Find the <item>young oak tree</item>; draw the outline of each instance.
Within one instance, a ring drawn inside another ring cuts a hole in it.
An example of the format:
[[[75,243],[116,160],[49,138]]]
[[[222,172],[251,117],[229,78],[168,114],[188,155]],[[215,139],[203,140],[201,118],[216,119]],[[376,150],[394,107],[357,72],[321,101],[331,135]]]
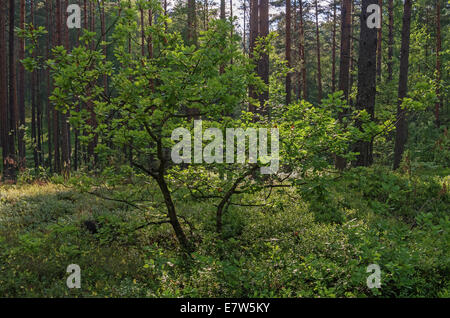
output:
[[[192,116],[207,119],[222,118],[223,114],[230,113],[246,100],[246,88],[254,77],[250,71],[251,65],[239,49],[239,39],[236,35],[230,38],[231,23],[224,21],[215,21],[198,39],[198,47],[185,45],[177,32],[169,33],[167,26],[171,23],[163,14],[158,3],[152,3],[152,10],[158,18],[146,32],[151,33],[155,52],[154,57],[142,56],[141,51],[130,48],[129,43],[140,43],[140,31],[137,23],[139,8],[132,4],[121,7],[122,13],[118,18],[113,36],[115,56],[120,67],[113,68],[111,62],[105,60],[99,47],[89,50],[83,44],[73,48],[70,55],[62,46],[54,49],[55,59],[48,62],[52,68],[55,88],[51,98],[59,110],[71,110],[71,120],[85,127],[89,124],[90,115],[85,112],[78,113],[74,111],[79,103],[90,103],[98,124],[90,136],[91,140],[94,134],[111,141],[111,145],[98,143],[96,151],[102,164],[108,166],[122,155],[124,147],[128,149],[126,161],[121,161],[112,166],[116,170],[104,169],[103,177],[112,179],[129,164],[137,171],[153,180],[158,187],[166,210],[167,222],[171,224],[177,238],[184,250],[189,251],[193,248],[180,223],[172,193],[169,172],[172,162],[168,150],[173,143],[170,136],[174,128],[190,126]],[[115,93],[111,95],[105,94],[103,85],[97,85],[105,73],[110,76],[109,89]],[[94,33],[86,32],[81,41],[87,43],[93,39]],[[227,65],[221,73],[218,65]],[[148,88],[151,81],[154,89]],[[227,64],[233,58],[234,64]]]

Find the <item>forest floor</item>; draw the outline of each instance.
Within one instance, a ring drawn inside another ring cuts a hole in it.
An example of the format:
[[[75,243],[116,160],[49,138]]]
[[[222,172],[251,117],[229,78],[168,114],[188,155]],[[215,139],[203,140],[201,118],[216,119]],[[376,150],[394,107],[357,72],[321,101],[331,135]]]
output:
[[[104,200],[51,182],[22,182],[17,185],[0,185],[0,297],[306,297],[450,297],[450,218],[449,169],[416,171],[414,175],[395,173],[381,167],[351,170],[339,180],[327,185],[324,191],[293,191],[273,193],[272,204],[265,207],[230,207],[224,218],[224,231],[220,238],[215,232],[214,209],[211,204],[178,200],[178,213],[189,220],[193,228],[185,227],[189,237],[196,245],[196,251],[189,257],[182,254],[170,225],[152,225],[136,230],[146,219],[146,215],[123,204]],[[81,269],[81,289],[69,289],[66,285],[68,264],[78,264]],[[377,263],[381,269],[381,289],[369,289],[367,285],[367,267]],[[84,224],[88,220],[94,220],[98,226],[97,234],[89,232]]]

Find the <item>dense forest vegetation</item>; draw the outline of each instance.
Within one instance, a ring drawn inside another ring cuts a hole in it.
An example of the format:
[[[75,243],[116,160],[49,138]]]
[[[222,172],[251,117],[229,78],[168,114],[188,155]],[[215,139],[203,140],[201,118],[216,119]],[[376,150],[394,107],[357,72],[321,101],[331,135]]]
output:
[[[219,0],[96,0],[0,0],[0,131],[2,154],[0,193],[0,297],[450,297],[450,192],[449,77],[450,61],[449,2],[442,0]],[[81,288],[69,288],[66,282],[69,264],[77,264],[81,270]],[[380,266],[379,286],[369,284],[370,264]]]

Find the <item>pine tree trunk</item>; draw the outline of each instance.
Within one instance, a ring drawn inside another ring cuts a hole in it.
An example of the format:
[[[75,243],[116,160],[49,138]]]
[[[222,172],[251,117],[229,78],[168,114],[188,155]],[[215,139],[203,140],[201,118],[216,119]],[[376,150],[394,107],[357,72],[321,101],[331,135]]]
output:
[[[51,111],[50,97],[51,93],[50,70],[47,68],[46,73],[47,94],[46,105],[47,129],[48,151],[48,160],[47,165],[51,172],[53,170],[52,163],[52,134],[51,115]],[[47,29],[49,33],[47,39],[46,51],[46,55],[47,59],[50,59],[50,48],[51,44],[50,39],[51,34],[50,33],[52,29],[51,26],[51,22],[52,0],[46,0],[46,23]]]
[[[393,76],[393,60],[394,38],[394,0],[389,0],[388,6],[389,18],[389,25],[388,46],[388,80],[392,82]]]
[[[2,71],[0,74],[0,121],[2,153],[3,174],[2,179],[9,182],[14,182],[16,178],[15,170],[14,149],[14,139],[12,134],[10,134],[9,108],[7,92],[8,87],[7,76],[7,71]],[[6,34],[6,30],[7,2],[6,0],[1,0],[0,3],[0,69],[3,70],[7,70],[7,57]]]
[[[37,171],[39,166],[39,162],[37,144],[37,129],[36,106],[36,70],[30,73],[31,79],[31,108],[32,112],[31,123],[31,135],[33,147],[33,152],[34,166]],[[34,26],[35,21],[34,14],[35,14],[34,1],[32,0],[30,2],[30,7],[31,21]],[[33,58],[36,59],[36,48],[33,53]]]
[[[9,57],[9,90],[10,124],[10,132],[13,136],[12,139],[12,143],[10,147],[12,157],[16,168],[18,166],[15,149],[15,140],[17,135],[18,121],[18,111],[16,79],[16,63],[15,40],[15,0],[10,0],[9,3]]]
[[[318,14],[319,16],[318,7],[318,0],[315,0],[315,13],[316,33],[316,40],[317,60],[317,71],[318,91],[318,101],[320,102],[322,99],[322,82],[321,63],[321,59],[320,38],[319,27]]]
[[[60,132],[60,116],[58,111],[53,107],[53,133],[54,139],[53,137],[55,151],[54,154],[54,170],[57,174],[61,172],[61,164],[60,147],[61,143]],[[55,27],[53,35],[54,42],[54,46],[60,44],[61,17],[61,5],[60,0],[56,0],[55,7],[54,22],[54,27]]]
[[[25,115],[25,69],[22,63],[19,62],[18,65],[19,69],[18,78],[18,91],[19,123],[21,127],[18,132],[18,139],[19,161],[19,168],[23,170],[26,166],[26,152],[24,139]],[[25,28],[25,0],[20,0],[20,28],[23,29]],[[20,37],[19,42],[19,61],[25,59],[25,39]]]
[[[263,81],[267,86],[265,90],[261,93],[259,97],[260,105],[260,113],[270,114],[269,110],[265,109],[266,105],[265,106],[266,102],[269,98],[269,90],[268,86],[269,82],[269,57],[267,53],[262,53],[259,65],[259,75]],[[269,32],[269,0],[260,0],[259,13],[259,36],[264,37],[268,36]]]
[[[243,0],[243,46],[244,54],[247,54],[247,16],[247,0]]]
[[[439,129],[440,125],[440,110],[443,105],[443,97],[440,91],[441,80],[442,76],[441,63],[441,56],[440,58],[442,48],[441,31],[441,18],[440,20],[441,11],[440,0],[436,0],[436,72],[437,76],[436,95],[438,97],[438,101],[435,104],[435,117],[436,125]]]
[[[340,59],[340,63],[339,80],[338,89],[343,92],[345,100],[348,101],[349,93],[349,77],[350,73],[351,47],[351,32],[352,10],[352,0],[342,0],[341,19],[341,40]],[[341,170],[345,169],[347,164],[345,159],[337,155],[336,157],[335,165],[337,169]],[[341,122],[346,113],[342,111],[338,116]]]
[[[220,0],[220,18],[221,20],[225,20],[225,0]]]
[[[62,140],[61,144],[62,166],[62,172],[65,177],[68,177],[70,173],[70,158],[69,141],[69,137],[68,117],[67,113],[62,112],[61,115],[61,131],[62,137],[61,135]],[[63,44],[66,50],[69,51],[69,42],[68,29],[65,27],[62,28],[62,35],[60,30],[59,32],[59,36],[57,36],[58,42],[59,45]],[[61,22],[60,26],[62,27],[67,19],[68,14],[65,9],[60,11],[61,17]],[[64,8],[67,8],[68,4],[68,0],[64,0]],[[57,0],[58,3],[61,0]]]
[[[100,11],[101,17],[101,25],[102,41],[106,43],[107,38],[106,37],[106,25],[105,8],[105,4],[104,0],[101,0],[101,13]],[[108,79],[106,74],[104,74],[103,77],[103,82],[104,90],[105,94],[107,94],[108,88]],[[107,49],[106,45],[103,45],[103,54],[105,57],[105,61],[107,58]]]
[[[187,43],[190,44],[196,44],[196,32],[195,23],[196,17],[195,0],[188,0],[187,15]]]
[[[333,0],[333,16],[332,37],[332,93],[334,93],[336,89],[336,25],[337,21],[336,10],[337,12],[336,6],[337,8],[336,0]]]
[[[89,127],[90,126],[93,131],[93,138],[89,143],[87,147],[87,159],[90,164],[97,165],[97,156],[95,153],[95,148],[97,147],[98,139],[98,134],[94,131],[97,127],[97,120],[93,102],[89,100],[86,104],[86,107],[90,115],[88,122]],[[89,8],[90,24],[89,22],[91,32],[95,32],[95,19],[94,10],[91,2]],[[129,39],[128,44],[128,48],[131,52],[131,40]],[[91,43],[91,49],[94,49],[95,43],[93,40]],[[90,96],[90,91],[86,93]]]
[[[355,51],[355,47],[354,43],[357,41],[354,41],[354,27],[355,5],[353,1],[354,0],[351,0],[350,3],[351,8],[350,27],[350,52],[349,83],[349,94],[352,89],[353,89],[354,79],[354,75],[355,57],[354,59]],[[353,99],[351,99],[347,98],[349,103],[349,105],[353,105]]]
[[[407,95],[408,76],[409,66],[409,57],[410,35],[411,12],[412,0],[405,0],[404,8],[402,32],[401,56],[400,59],[400,73],[398,93],[397,119],[396,128],[396,133],[394,155],[394,170],[398,169],[402,159],[404,148],[408,138],[407,115],[406,110],[401,107],[403,100]]]
[[[208,30],[208,0],[204,0],[203,3],[203,26],[204,30]]]
[[[250,20],[249,25],[250,23],[249,40],[249,56],[252,60],[254,57],[254,51],[256,44],[256,40],[259,35],[259,25],[258,23],[259,19],[259,15],[258,0],[250,0]],[[257,100],[257,95],[254,87],[250,86],[249,89],[249,97]],[[249,112],[256,112],[256,107],[250,102],[249,108]],[[255,71],[257,71],[257,67],[255,67]],[[255,64],[258,62],[254,60]]]
[[[291,2],[290,0],[286,0],[286,21],[285,19],[286,27],[286,32],[285,53],[286,57],[287,65],[290,69],[291,65]],[[285,90],[286,92],[286,103],[288,106],[291,102],[291,73],[289,72],[286,76]]]
[[[367,21],[369,14],[367,11],[368,6],[372,4],[378,4],[378,0],[363,0],[362,5],[359,47],[358,72],[358,90],[356,107],[360,110],[366,110],[372,120],[374,120],[374,114],[376,91],[376,63],[377,41],[377,29],[367,27]],[[355,163],[356,166],[370,166],[373,162],[373,141],[359,141],[356,146],[355,152],[360,152]],[[362,124],[358,120],[357,125],[360,129]]]
[[[140,18],[141,36],[141,54],[143,58],[145,55],[145,34],[144,15],[144,10],[142,6],[142,4],[139,9],[140,13]],[[103,26],[103,21],[102,24]]]
[[[380,20],[381,26],[378,30],[377,39],[377,74],[378,80],[381,80],[382,68],[382,30],[383,20],[383,16],[382,12],[383,0],[379,0],[380,14]]]
[[[305,49],[305,41],[304,28],[303,5],[303,1],[299,0],[299,37],[300,35],[299,44],[299,55],[301,70],[301,84],[303,96],[302,97],[305,101],[307,98],[307,74],[306,70]]]

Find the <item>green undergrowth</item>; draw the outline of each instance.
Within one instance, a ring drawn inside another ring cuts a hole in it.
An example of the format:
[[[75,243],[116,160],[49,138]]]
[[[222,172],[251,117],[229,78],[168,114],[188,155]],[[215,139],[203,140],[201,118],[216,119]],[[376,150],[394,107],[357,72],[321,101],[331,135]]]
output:
[[[148,220],[146,213],[117,202],[108,201],[52,183],[25,183],[0,186],[0,297],[51,297],[450,297],[449,273],[450,267],[449,171],[420,167],[409,173],[393,173],[384,168],[354,169],[337,178],[323,178],[298,190],[274,191],[270,204],[263,207],[230,206],[224,217],[223,235],[215,234],[215,203],[177,200],[178,213],[190,223],[182,223],[190,240],[196,244],[196,251],[189,256],[182,254],[169,224],[141,226]],[[66,285],[68,264],[78,264],[81,269],[81,289],[69,289]],[[366,272],[368,264],[378,264],[381,269],[381,288],[370,290],[365,281],[370,274]],[[98,230],[93,233],[85,226],[86,221],[92,221]]]

